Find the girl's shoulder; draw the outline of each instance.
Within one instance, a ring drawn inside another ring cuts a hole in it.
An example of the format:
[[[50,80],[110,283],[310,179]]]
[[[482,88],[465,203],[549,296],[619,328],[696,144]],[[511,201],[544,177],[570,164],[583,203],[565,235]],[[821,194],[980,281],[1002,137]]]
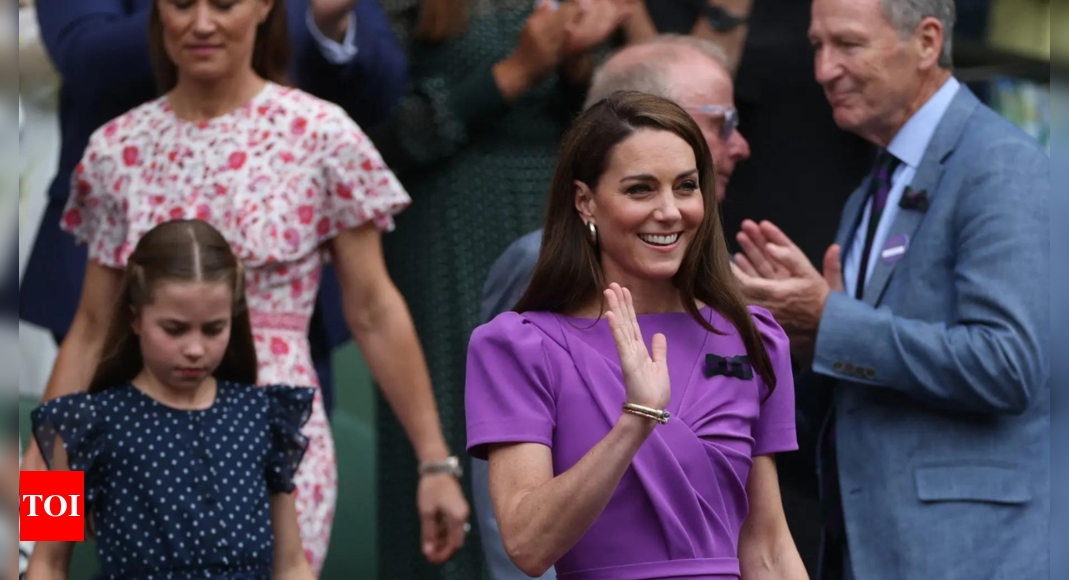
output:
[[[316,392],[314,388],[283,385],[272,385],[258,386],[245,383],[228,381],[219,381],[219,394],[225,397],[234,405],[240,405],[256,413],[256,415],[269,420],[280,417],[288,417],[287,420],[298,421],[302,424],[306,419],[299,419],[306,411],[309,415]]]

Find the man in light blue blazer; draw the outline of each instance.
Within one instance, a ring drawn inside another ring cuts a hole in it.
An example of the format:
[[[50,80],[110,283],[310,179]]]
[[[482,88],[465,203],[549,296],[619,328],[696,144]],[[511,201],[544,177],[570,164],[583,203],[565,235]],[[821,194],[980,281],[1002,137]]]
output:
[[[774,224],[748,224],[750,250],[735,265],[744,289],[753,301],[770,309],[791,336],[794,349],[812,360],[812,369],[833,383],[832,405],[824,424],[819,464],[824,522],[823,578],[878,580],[1035,580],[1049,578],[1050,442],[1050,159],[1039,144],[985,106],[952,76],[950,42],[955,15],[953,0],[814,0],[810,37],[815,49],[816,75],[832,106],[836,122],[882,148],[873,172],[849,198],[842,215],[836,243],[827,252],[822,276]]]

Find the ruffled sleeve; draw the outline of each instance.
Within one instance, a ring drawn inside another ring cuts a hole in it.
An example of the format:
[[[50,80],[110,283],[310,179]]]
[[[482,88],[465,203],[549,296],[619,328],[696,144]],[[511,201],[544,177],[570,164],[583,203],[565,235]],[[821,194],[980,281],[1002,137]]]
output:
[[[751,305],[750,310],[755,324],[760,334],[771,361],[776,380],[775,387],[769,396],[769,387],[762,382],[761,392],[762,400],[758,419],[753,432],[754,442],[753,456],[757,456],[798,450],[796,430],[794,381],[791,359],[789,339],[784,331],[767,310]]]
[[[87,244],[89,259],[103,266],[119,269],[124,268],[128,254],[132,249],[127,242],[128,228],[127,204],[119,193],[107,185],[118,179],[119,158],[108,142],[108,134],[116,132],[117,119],[97,131],[92,137],[80,163],[76,166],[71,179],[71,192],[61,220],[61,228],[74,236],[77,242]]]
[[[52,400],[35,409],[31,415],[33,433],[48,469],[54,469],[56,444],[62,445],[65,451],[69,470],[85,472],[85,486],[87,503],[95,500],[100,485],[99,462],[105,438],[104,427],[91,395],[83,392]]]
[[[486,460],[491,443],[533,442],[552,447],[556,418],[556,395],[541,331],[519,314],[508,311],[474,331],[469,345],[465,391],[469,455]]]
[[[392,171],[386,166],[380,154],[367,136],[342,110],[338,109],[327,119],[331,123],[324,146],[323,167],[326,191],[320,198],[317,225],[318,240],[320,245],[344,230],[360,226],[372,220],[381,231],[392,231],[394,227],[393,216],[411,204],[411,199]]]
[[[265,468],[265,475],[269,491],[273,493],[291,493],[295,487],[293,479],[309,443],[308,438],[301,433],[301,428],[311,416],[315,390],[310,388],[300,388],[285,386],[267,386],[262,389],[267,399],[267,417],[271,438],[271,443]]]

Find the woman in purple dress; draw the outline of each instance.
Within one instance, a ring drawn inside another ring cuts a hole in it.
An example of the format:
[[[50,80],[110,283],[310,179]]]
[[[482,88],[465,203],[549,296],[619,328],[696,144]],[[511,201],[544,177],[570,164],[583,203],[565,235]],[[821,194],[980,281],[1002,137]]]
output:
[[[554,563],[561,580],[760,579],[793,580],[807,577],[784,518],[772,453],[796,450],[793,388],[787,337],[766,310],[745,306],[736,288],[717,209],[713,165],[701,131],[685,112],[667,100],[637,93],[617,93],[582,114],[565,140],[550,194],[541,255],[527,292],[515,309],[476,330],[470,342],[466,389],[469,453],[489,460],[491,492],[506,551],[523,572],[536,577]]]

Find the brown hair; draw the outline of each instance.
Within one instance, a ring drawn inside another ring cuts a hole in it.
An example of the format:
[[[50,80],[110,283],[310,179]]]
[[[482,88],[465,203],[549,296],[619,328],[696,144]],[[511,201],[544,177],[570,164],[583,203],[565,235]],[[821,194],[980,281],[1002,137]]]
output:
[[[286,84],[286,72],[289,62],[289,42],[287,16],[283,0],[274,0],[266,19],[257,28],[251,66],[260,77],[277,84]],[[149,22],[149,34],[150,56],[160,94],[165,94],[174,88],[178,79],[178,69],[167,53],[164,44],[161,18],[158,4],[160,0],[152,0]]]
[[[458,35],[464,32],[468,25],[467,0],[421,0],[420,5],[419,17],[415,31],[415,37],[420,40],[433,43],[441,42]]]
[[[776,379],[768,354],[739,290],[730,266],[729,255],[716,200],[714,167],[708,147],[699,128],[685,111],[667,99],[637,92],[616,92],[593,106],[577,118],[564,139],[549,195],[540,255],[527,290],[515,307],[516,312],[535,311],[572,312],[598,300],[607,285],[600,263],[600,253],[588,240],[588,229],[575,208],[575,181],[581,181],[594,189],[605,172],[615,146],[641,128],[669,131],[684,139],[693,149],[698,165],[700,185],[705,209],[704,218],[685,254],[681,266],[671,281],[679,291],[685,310],[709,332],[720,334],[700,313],[695,300],[705,303],[730,321],[738,331],[754,368],[770,388],[774,388]]]
[[[154,286],[163,281],[224,283],[233,288],[233,304],[230,340],[220,365],[213,374],[217,379],[255,385],[257,377],[257,361],[244,289],[244,269],[221,234],[209,224],[196,220],[176,220],[158,225],[142,237],[129,260],[124,274],[121,293],[117,302],[99,363],[89,389],[93,393],[128,383],[142,371],[144,365],[139,340],[131,328],[138,309],[152,302]]]

